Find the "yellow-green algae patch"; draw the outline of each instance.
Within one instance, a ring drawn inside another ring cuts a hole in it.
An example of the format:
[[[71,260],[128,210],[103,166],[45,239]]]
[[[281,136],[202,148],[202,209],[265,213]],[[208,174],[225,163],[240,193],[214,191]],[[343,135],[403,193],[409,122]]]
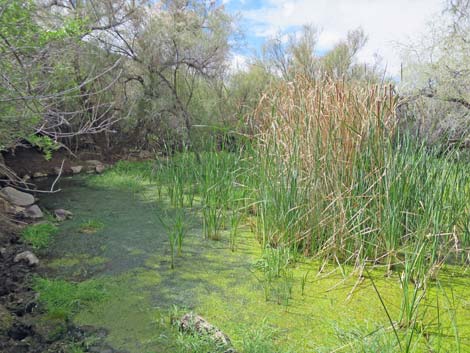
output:
[[[61,226],[66,232],[58,237],[56,246],[62,253],[68,248],[65,258],[57,260],[55,266],[74,266],[78,261],[73,252],[89,253],[88,258],[107,258],[106,269],[93,275],[103,283],[108,294],[105,301],[89,305],[75,316],[75,323],[103,327],[109,330],[108,342],[115,348],[133,353],[174,352],[176,331],[169,325],[169,313],[176,304],[182,311],[191,310],[203,316],[228,334],[239,350],[246,331],[265,323],[277,333],[274,338],[281,352],[329,352],[339,347],[346,347],[338,352],[352,352],[349,342],[353,336],[359,341],[370,333],[369,340],[384,334],[394,346],[395,339],[386,312],[367,274],[362,278],[350,268],[344,268],[345,275],[336,267],[328,266],[318,275],[319,263],[307,260],[292,267],[292,293],[286,304],[270,292],[266,301],[262,272],[252,265],[261,258],[262,252],[252,233],[242,231],[236,241],[236,252],[231,252],[226,233],[219,242],[204,240],[200,227],[193,227],[183,243],[183,255],[176,258],[176,269],[170,270],[168,238],[154,215],[160,207],[150,196],[142,200],[121,190],[82,187],[63,189],[76,200],[70,207],[78,220],[67,221]],[[470,280],[463,270],[448,266],[439,276],[440,282],[430,282],[426,298],[419,310],[423,314],[422,331],[414,333],[422,352],[431,351],[426,346],[440,347],[442,352],[457,352],[458,348],[454,337],[458,333],[461,352],[470,351],[470,294],[467,290]],[[390,278],[384,277],[384,272],[372,270],[372,278],[392,320],[398,322],[402,293],[398,273]],[[87,219],[100,212],[107,225],[101,237],[84,237],[74,233],[79,219]],[[115,179],[125,189],[148,184],[133,177],[128,180]],[[398,333],[403,343],[409,331],[402,327]],[[301,282],[308,272],[302,296]]]
[[[161,262],[162,257],[155,256],[146,261],[149,270],[133,271],[120,276],[107,278],[110,299],[89,311],[80,313],[76,319],[77,323],[101,326],[109,330],[109,342],[117,348],[136,352],[162,352],[170,350],[175,332],[169,326],[169,312],[172,304],[183,306],[203,316],[230,336],[235,344],[240,346],[246,330],[254,329],[263,322],[276,331],[276,345],[295,352],[316,352],[326,348],[335,349],[343,344],[339,337],[339,331],[348,331],[360,328],[365,335],[383,327],[391,336],[390,324],[369,278],[361,278],[354,272],[344,278],[338,269],[328,268],[329,274],[316,273],[320,263],[306,261],[293,267],[294,277],[292,295],[287,306],[270,299],[266,301],[259,276],[251,265],[260,253],[245,233],[239,248],[252,251],[233,253],[227,249],[213,249],[204,253],[199,261],[192,263],[190,267],[181,266],[169,271]],[[371,274],[392,318],[398,321],[401,292],[398,277],[385,278],[383,272],[375,271]],[[441,319],[445,328],[443,344],[450,353],[455,348],[448,312],[450,305],[441,294]],[[428,320],[436,320],[436,311],[432,309],[433,300],[438,290],[430,287],[426,306]],[[470,320],[469,312],[458,310],[458,319],[461,331]],[[453,287],[454,297],[469,299],[463,288]],[[303,296],[301,289],[301,279],[308,270],[310,274],[305,284]],[[223,262],[225,266],[216,272],[212,271],[211,264]],[[424,352],[425,342],[421,342]]]

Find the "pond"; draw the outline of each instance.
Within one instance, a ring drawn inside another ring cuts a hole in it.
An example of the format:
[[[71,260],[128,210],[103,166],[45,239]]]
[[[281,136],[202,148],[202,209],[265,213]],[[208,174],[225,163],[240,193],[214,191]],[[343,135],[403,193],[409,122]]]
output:
[[[104,288],[105,298],[81,307],[72,318],[76,325],[89,325],[107,329],[106,342],[119,352],[145,353],[190,351],[181,347],[181,336],[170,322],[171,316],[191,311],[202,316],[229,336],[237,350],[249,351],[251,347],[264,344],[265,350],[251,350],[255,352],[323,352],[378,351],[385,346],[396,347],[396,338],[390,322],[398,320],[403,291],[397,274],[385,278],[383,270],[374,270],[368,274],[332,263],[326,265],[316,260],[299,258],[290,264],[288,273],[267,284],[262,261],[266,258],[247,221],[242,219],[235,249],[230,246],[227,225],[218,241],[205,239],[197,200],[192,208],[184,207],[184,220],[188,231],[172,269],[168,234],[161,219],[175,217],[175,211],[164,197],[157,197],[156,185],[146,183],[139,192],[100,183],[89,183],[90,179],[99,177],[62,178],[60,185],[62,192],[41,197],[42,207],[51,210],[62,208],[72,211],[75,217],[60,224],[60,231],[47,252],[47,277],[76,282],[97,281]],[[437,346],[447,352],[470,351],[470,293],[467,289],[470,284],[470,279],[460,270],[448,268],[441,273],[439,284],[430,285],[426,299],[421,305],[423,331],[414,334],[421,337],[412,343],[417,347]],[[397,332],[405,345],[408,333]]]

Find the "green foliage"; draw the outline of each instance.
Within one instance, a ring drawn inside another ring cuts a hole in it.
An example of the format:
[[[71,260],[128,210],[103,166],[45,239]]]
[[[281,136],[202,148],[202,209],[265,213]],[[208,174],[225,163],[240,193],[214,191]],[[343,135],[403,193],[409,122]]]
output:
[[[26,138],[29,143],[38,148],[42,151],[46,160],[50,160],[52,157],[52,153],[60,148],[60,145],[55,141],[49,137],[47,136],[30,135]]]
[[[72,343],[66,349],[65,353],[85,353],[84,348],[79,345]]]
[[[63,280],[53,280],[37,277],[34,282],[33,287],[39,294],[39,301],[45,308],[48,314],[52,317],[67,319],[79,310],[86,308],[89,304],[106,299],[106,291],[100,282],[94,280],[90,280],[79,283],[68,282]]]
[[[97,220],[92,219],[85,222],[83,222],[80,226],[80,232],[82,233],[89,234],[93,234],[99,231],[105,227],[104,223],[98,220]]]
[[[242,336],[242,342],[241,346],[244,353],[289,353],[284,350],[275,342],[276,334],[277,334],[276,330],[269,326],[266,321],[262,321],[255,327],[250,330],[246,330]]]
[[[22,231],[22,235],[23,239],[27,241],[33,248],[37,249],[41,249],[45,248],[50,244],[53,239],[53,236],[58,233],[58,228],[54,224],[48,223],[38,223],[40,224],[31,225],[27,227]]]

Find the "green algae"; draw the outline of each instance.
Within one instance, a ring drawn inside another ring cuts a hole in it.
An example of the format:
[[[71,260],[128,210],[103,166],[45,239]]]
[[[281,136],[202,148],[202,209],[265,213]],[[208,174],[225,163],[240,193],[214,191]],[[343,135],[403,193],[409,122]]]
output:
[[[102,188],[96,183],[91,187],[85,183],[66,186],[60,200],[56,195],[47,196],[44,202],[52,208],[67,199],[73,200],[66,206],[76,215],[74,220],[64,222],[51,251],[53,258],[52,267],[65,277],[72,275],[66,268],[79,265],[91,268],[89,275],[102,283],[107,293],[106,300],[89,303],[85,309],[78,311],[74,319],[77,324],[105,327],[109,332],[108,341],[113,347],[134,353],[149,352],[178,352],[178,332],[169,324],[173,306],[197,312],[229,335],[238,350],[250,345],[248,336],[265,326],[276,334],[265,333],[279,352],[329,352],[344,346],[341,352],[361,351],[364,341],[374,351],[397,351],[397,344],[381,302],[368,276],[362,277],[351,268],[340,268],[307,260],[291,266],[292,286],[288,302],[284,303],[273,295],[266,296],[263,289],[264,282],[263,273],[254,265],[264,256],[253,234],[243,226],[239,233],[235,252],[231,251],[227,234],[223,232],[221,242],[203,239],[201,225],[197,212],[191,218],[192,228],[184,244],[183,255],[176,258],[176,267],[171,271],[167,235],[153,214],[168,207],[168,202],[159,202],[152,194],[152,188],[145,189],[146,198],[137,197],[127,189]],[[448,267],[441,271],[439,281],[429,285],[420,320],[421,332],[415,332],[417,351],[429,351],[428,346],[440,347],[443,352],[458,352],[455,330],[457,326],[461,352],[470,349],[470,295],[466,289],[470,282],[463,269]],[[371,275],[392,319],[398,322],[402,293],[398,275],[384,277],[385,271],[373,270]],[[77,231],[80,220],[88,219],[93,215],[107,221],[100,237],[83,237]],[[105,266],[97,271],[93,269],[92,259],[103,259]],[[400,339],[405,342],[409,331],[399,330]],[[274,281],[273,288],[281,284],[282,278]]]
[[[86,254],[81,255],[73,256],[68,255],[61,258],[56,258],[48,262],[47,261],[47,266],[54,269],[58,269],[66,267],[74,267],[80,265],[96,266],[105,264],[110,260],[104,257],[96,256],[90,256]]]

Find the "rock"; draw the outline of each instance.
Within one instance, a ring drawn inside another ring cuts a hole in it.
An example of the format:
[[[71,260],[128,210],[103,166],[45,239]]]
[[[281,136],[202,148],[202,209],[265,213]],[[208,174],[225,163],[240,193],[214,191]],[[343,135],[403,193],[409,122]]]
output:
[[[64,221],[73,217],[73,213],[64,209],[56,209],[54,212],[54,214],[57,220],[60,221]]]
[[[13,205],[5,199],[2,197],[0,197],[0,213],[3,214],[8,214],[16,216],[17,215],[22,215],[26,208],[22,207]]]
[[[39,264],[39,259],[30,251],[25,251],[21,253],[20,253],[15,256],[14,261],[16,263],[23,261],[27,263],[30,266],[34,266]]]
[[[33,178],[43,178],[48,177],[48,174],[46,173],[40,172],[37,172],[33,173]]]
[[[11,187],[4,187],[0,192],[0,194],[4,196],[9,202],[17,206],[21,206],[24,207],[32,205],[35,203],[35,199],[34,199],[33,195],[17,190]]]
[[[14,319],[12,315],[4,306],[0,304],[0,335],[4,335],[5,334],[12,329],[14,321]]]
[[[200,316],[192,313],[188,313],[183,316],[179,321],[179,327],[183,332],[196,333],[200,335],[205,335],[209,337],[214,341],[218,343],[228,347],[232,346],[231,342],[228,336],[219,329],[214,326]],[[232,350],[230,352],[236,353],[236,351]]]
[[[54,167],[53,169],[54,171],[53,175],[58,175],[64,172],[62,168],[58,167]]]
[[[40,208],[37,205],[33,205],[28,207],[23,211],[24,218],[34,219],[39,219],[44,217],[44,215]]]
[[[100,161],[96,160],[87,160],[85,163],[88,165],[95,167],[99,165],[100,165],[104,164]]]
[[[95,168],[95,171],[99,174],[103,173],[105,171],[106,167],[102,164],[99,164],[101,165],[97,165]]]
[[[73,166],[69,169],[71,169],[73,174],[78,174],[82,171],[83,167],[84,166],[77,165],[79,166]]]
[[[139,153],[139,158],[142,159],[153,159],[155,156],[155,154],[149,151],[143,150],[142,149]]]

